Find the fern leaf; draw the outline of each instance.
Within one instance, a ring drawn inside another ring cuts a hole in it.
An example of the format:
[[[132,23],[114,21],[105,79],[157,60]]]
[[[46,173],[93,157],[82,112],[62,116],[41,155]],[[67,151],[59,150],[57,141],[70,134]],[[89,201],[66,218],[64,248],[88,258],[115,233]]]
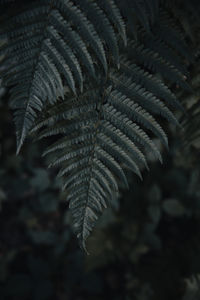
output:
[[[178,83],[180,86],[186,89],[189,89],[188,85],[186,84],[185,79],[182,73],[181,73],[172,65],[167,61],[161,57],[158,53],[146,48],[142,45],[137,46],[136,44],[132,43],[133,47],[132,51],[133,51],[135,59],[136,59],[138,63],[141,63],[150,70],[154,72],[156,72],[163,75],[169,81]]]
[[[101,130],[106,136],[110,138],[122,148],[120,149],[125,149],[133,159],[134,160],[136,161],[138,165],[143,164],[145,165],[148,170],[148,168],[147,163],[145,157],[138,147],[124,134],[118,129],[112,125],[105,121],[106,122],[102,122],[101,129]]]
[[[147,90],[153,94],[157,99],[161,99],[165,100],[166,104],[168,104],[173,107],[180,110],[183,110],[183,108],[180,103],[181,102],[177,101],[176,97],[168,87],[164,84],[165,83],[155,76],[154,76],[149,72],[145,71],[139,66],[135,64],[131,64],[131,62],[123,58],[121,60],[121,70],[128,76],[132,78],[135,83],[140,85]]]
[[[68,99],[59,105],[49,108],[47,112],[47,117],[43,119],[36,125],[35,130],[40,130],[39,138],[60,134],[64,135],[57,141],[48,147],[44,154],[51,156],[49,167],[61,165],[58,176],[64,178],[63,189],[66,189],[70,206],[74,219],[74,227],[82,247],[85,248],[85,241],[102,211],[112,199],[118,195],[118,182],[123,183],[127,188],[128,184],[125,174],[124,168],[130,169],[134,172],[141,178],[141,173],[140,169],[141,165],[148,166],[143,152],[146,148],[151,151],[162,161],[159,151],[154,144],[145,131],[150,129],[156,135],[158,135],[167,145],[167,139],[166,135],[152,115],[151,110],[146,111],[131,99],[118,91],[119,83],[112,87],[106,84],[102,93],[102,85],[99,81],[99,86],[95,92],[89,88],[82,96],[79,96],[78,101]],[[110,80],[114,77],[112,69],[109,74]],[[133,93],[132,89],[137,89],[137,85],[132,85],[130,89]],[[165,106],[161,106],[160,110],[165,109]],[[144,129],[141,128],[137,125],[141,125]]]
[[[134,160],[130,159],[129,155],[128,155],[115,143],[110,139],[103,134],[100,134],[97,139],[97,140],[101,146],[101,148],[107,152],[109,154],[118,161],[125,164],[127,168],[129,168],[136,174],[141,178],[141,174],[139,169],[137,165]],[[125,180],[125,182],[127,186],[127,182]]]
[[[153,27],[153,32],[159,36],[165,43],[169,45],[173,48],[177,50],[177,52],[181,54],[187,61],[192,62],[193,62],[193,56],[189,50],[186,44],[179,33],[175,30],[174,31],[175,26],[171,26],[175,24],[172,24],[173,22],[169,16],[166,12],[161,12],[159,20],[158,18],[159,26],[156,26],[157,25],[156,23],[154,28]]]
[[[160,126],[152,116],[146,111],[125,96],[118,92],[112,92],[108,97],[108,103],[109,103],[119,111],[124,113],[131,118],[132,121],[141,124],[145,127],[151,130],[162,140],[165,145],[167,144],[167,139],[166,135]]]
[[[64,86],[66,83],[76,96],[77,91],[76,82],[78,82],[81,92],[83,91],[83,81],[82,64],[88,69],[89,73],[95,77],[94,59],[93,56],[101,62],[106,74],[107,72],[107,60],[104,45],[108,46],[118,65],[119,64],[118,43],[117,34],[105,11],[97,4],[87,0],[81,1],[57,0],[53,3],[47,0],[28,3],[23,9],[18,8],[18,15],[10,17],[9,22],[5,21],[0,32],[0,37],[6,39],[7,43],[0,48],[0,54],[5,56],[1,62],[4,72],[3,79],[8,86],[17,85],[27,76],[28,80],[25,88],[27,91],[27,101],[17,96],[17,101],[21,102],[20,111],[15,113],[17,135],[18,153],[26,136],[31,129],[37,116],[38,112],[42,110],[46,102],[55,103],[59,96],[64,97]],[[120,13],[115,5],[111,3],[113,5],[105,5],[114,11],[115,21],[121,26],[123,22],[120,17]],[[99,26],[104,23],[103,31]],[[24,118],[19,120],[16,118]]]
[[[60,13],[54,10],[51,16],[50,17],[51,23],[52,23],[56,30],[61,32],[63,36],[63,38],[74,50],[77,54],[77,57],[79,57],[79,61],[86,67],[90,75],[91,74],[94,78],[95,76],[95,70],[93,61],[89,52],[86,45],[79,34],[76,31],[72,30],[71,26],[66,22]]]
[[[83,11],[87,12],[87,14],[88,18],[93,25],[94,25],[95,29],[98,34],[100,38],[104,40],[110,50],[112,54],[115,59],[115,61],[119,66],[119,52],[117,42],[117,38],[113,28],[109,20],[106,15],[96,3],[85,0],[80,1],[76,0],[75,2],[79,5],[82,10]],[[104,24],[103,28],[102,24]]]
[[[124,1],[118,0],[45,0],[34,2],[18,9],[18,13],[7,20],[0,30],[0,38],[7,41],[0,47],[0,67],[4,83],[10,88],[11,98],[11,105],[14,111],[17,134],[17,151],[18,153],[26,137],[30,131],[39,139],[52,137],[53,141],[42,155],[49,157],[49,167],[59,167],[58,176],[62,178],[73,219],[75,231],[82,247],[86,249],[86,240],[103,210],[119,196],[119,184],[128,187],[126,169],[131,170],[142,179],[142,166],[148,168],[146,153],[150,151],[162,162],[162,156],[153,141],[154,136],[158,137],[167,148],[168,146],[167,136],[159,121],[164,119],[175,125],[179,124],[171,109],[181,107],[171,89],[171,83],[189,89],[185,79],[188,75],[187,69],[183,67],[182,60],[189,61],[189,52],[184,42],[170,26],[170,21],[159,9],[159,0],[128,0]],[[125,22],[129,35],[139,33],[136,41],[127,40]],[[127,49],[118,41],[121,36]]]
[[[44,42],[44,50],[47,54],[55,63],[55,65],[63,74],[68,84],[74,93],[75,94],[76,94],[75,83],[71,71],[65,61],[65,60],[59,53],[52,45],[49,39],[47,41],[47,38]]]
[[[160,154],[158,150],[154,144],[145,132],[136,124],[135,124],[124,115],[119,112],[117,112],[117,110],[111,106],[107,104],[105,104],[103,110],[103,115],[106,121],[107,121],[118,129],[120,129],[123,133],[127,135],[128,138],[132,141],[140,144],[146,147],[152,152],[153,152],[158,159],[162,162],[162,159]]]
[[[85,40],[89,42],[93,50],[96,54],[97,57],[103,65],[105,72],[107,72],[107,62],[105,52],[103,45],[103,44],[95,29],[93,25],[87,18],[86,14],[83,12],[76,6],[70,1],[66,0],[58,0],[58,4],[61,12],[66,19],[70,18],[73,23],[78,29],[79,33],[82,37]]]
[[[70,68],[74,74],[74,76],[77,80],[80,86],[80,89],[82,93],[83,87],[83,77],[81,67],[78,61],[71,48],[67,46],[63,39],[59,36],[57,32],[52,25],[47,29],[53,45],[59,53],[63,54],[62,55],[65,59],[67,64]]]
[[[127,40],[125,24],[123,19],[121,15],[121,13],[119,9],[113,0],[107,1],[101,0],[97,0],[98,5],[105,11],[110,21],[115,26],[116,26],[124,42],[124,45],[127,46]]]
[[[157,114],[159,114],[171,122],[177,125],[178,125],[178,123],[176,119],[173,115],[171,111],[158,99],[152,94],[141,86],[136,84],[129,79],[131,78],[127,78],[124,76],[114,76],[116,77],[112,76],[113,83],[117,85],[117,89],[123,94],[137,102],[143,107],[147,110]]]

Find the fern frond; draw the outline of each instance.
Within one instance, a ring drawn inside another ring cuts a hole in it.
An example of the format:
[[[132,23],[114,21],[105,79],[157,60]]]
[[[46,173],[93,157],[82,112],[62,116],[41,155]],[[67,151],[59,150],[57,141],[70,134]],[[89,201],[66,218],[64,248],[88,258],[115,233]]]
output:
[[[122,17],[119,9],[113,0],[107,1],[101,0],[97,0],[97,2],[100,8],[104,10],[108,17],[110,21],[118,30],[124,42],[125,46],[127,46],[127,42],[126,29],[125,23]]]
[[[74,74],[75,79],[76,79],[79,84],[81,92],[83,91],[83,77],[82,70],[80,64],[78,60],[74,54],[72,50],[65,42],[62,37],[58,35],[57,31],[55,30],[53,26],[49,26],[47,29],[48,33],[50,37],[51,42],[58,52],[62,54],[62,56],[66,58],[66,61],[68,65]]]
[[[112,81],[115,87],[115,85],[117,85],[117,89],[124,95],[135,100],[137,103],[147,110],[149,110],[154,113],[162,115],[163,117],[177,125],[178,124],[172,113],[164,103],[163,105],[162,101],[161,101],[145,88],[133,82],[132,82],[130,78],[119,74],[114,74],[114,76],[112,76]]]
[[[137,36],[137,20],[144,27],[146,31],[150,31],[151,29],[151,25],[156,21],[159,10],[159,1],[157,0],[137,0],[133,1],[129,0],[126,0],[126,4],[124,6],[124,1],[120,0],[116,0],[116,1],[122,12],[122,13],[127,20],[128,18],[128,23],[131,30],[134,36]]]
[[[12,107],[15,111],[15,121],[17,129],[17,142],[19,151],[29,131],[35,134],[37,139],[52,137],[54,142],[42,154],[49,157],[49,167],[60,167],[58,175],[63,181],[63,189],[65,189],[74,221],[74,228],[81,245],[85,249],[85,242],[103,209],[112,204],[114,199],[119,196],[119,185],[127,187],[126,169],[131,170],[141,178],[143,166],[149,169],[145,153],[152,152],[162,163],[162,156],[153,141],[154,136],[158,137],[164,145],[168,148],[168,137],[160,120],[179,125],[173,113],[172,108],[182,109],[170,87],[175,84],[185,89],[190,89],[185,80],[188,75],[187,68],[183,66],[183,62],[187,64],[190,60],[190,55],[184,41],[171,26],[169,17],[159,9],[159,0],[96,0],[39,0],[18,9],[18,13],[7,20],[0,30],[0,38],[7,41],[0,48],[1,68],[3,81],[10,89]],[[120,41],[119,36],[123,39],[126,49]],[[131,33],[138,39],[131,40]],[[127,39],[125,26],[129,35]]]
[[[151,93],[158,99],[163,99],[166,103],[167,104],[177,109],[178,109],[182,110],[183,108],[180,103],[181,102],[177,101],[176,97],[164,82],[149,72],[143,69],[139,66],[135,64],[130,64],[132,63],[125,58],[123,56],[121,59],[121,70],[123,70],[123,73],[132,78],[132,79],[135,83],[140,85]],[[162,109],[163,105],[162,102],[158,102],[160,103]]]
[[[174,23],[174,21],[169,15],[166,11],[161,11],[161,12],[157,21],[157,23],[153,28],[153,33],[156,35],[168,45],[173,49],[174,49],[186,59],[186,61],[193,62],[193,57],[192,53],[188,50],[188,47],[185,42],[181,35],[180,31]]]
[[[54,10],[51,15],[50,18],[51,22],[53,25],[56,31],[59,31],[62,35],[64,40],[74,51],[82,64],[83,65],[85,66],[89,73],[90,74],[94,77],[95,77],[95,69],[93,60],[89,51],[86,44],[78,33],[72,29],[72,28],[62,16],[59,12]]]
[[[184,75],[172,65],[164,58],[160,56],[160,54],[149,49],[144,47],[144,45],[140,44],[139,45],[133,42],[132,43],[132,51],[130,51],[130,57],[134,56],[135,60],[139,63],[144,64],[145,67],[152,72],[162,74],[162,76],[168,80],[173,83],[175,82],[176,83],[185,89],[189,89],[189,86],[186,84]]]
[[[152,116],[140,106],[133,101],[128,98],[120,93],[115,91],[111,93],[110,94],[107,100],[112,106],[112,107],[125,114],[134,122],[136,122],[149,129],[157,135],[164,143],[165,144],[167,144],[167,138],[164,132],[160,126]]]
[[[66,0],[57,0],[58,6],[59,9],[61,14],[62,14],[65,20],[70,19],[71,21],[77,29],[79,33],[84,40],[89,43],[94,52],[99,60],[102,64],[104,68],[105,72],[107,72],[107,65],[106,56],[102,41],[101,40],[98,34],[95,29],[94,25],[88,19],[87,15],[76,6],[73,2]],[[80,5],[81,1],[79,4]]]
[[[123,32],[123,38],[125,39],[125,30],[120,12],[114,2],[104,5],[105,11],[96,3],[87,0],[81,1],[57,0],[53,2],[49,0],[32,2],[21,9],[17,15],[10,17],[9,21],[6,21],[0,32],[0,37],[7,39],[7,44],[0,47],[0,54],[6,57],[1,62],[4,72],[2,75],[4,81],[7,86],[11,86],[15,85],[18,91],[18,86],[25,77],[27,77],[26,83],[23,87],[23,92],[27,94],[15,98],[15,102],[20,102],[19,107],[15,105],[15,109],[21,109],[15,113],[16,118],[17,140],[17,151],[18,153],[37,116],[37,112],[42,110],[45,102],[54,103],[58,97],[64,95],[64,86],[66,83],[76,96],[77,90],[77,82],[82,93],[84,79],[83,77],[82,66],[86,67],[90,74],[95,75],[94,58],[99,59],[106,73],[108,68],[106,54],[104,47],[107,46],[119,66],[118,42],[117,35],[115,31],[115,21],[117,28]],[[112,24],[107,14],[108,11],[112,13]],[[99,26],[104,23],[103,31]]]
[[[84,0],[78,1],[80,0],[75,0],[75,3],[79,4],[80,9],[85,12],[86,12],[89,20],[94,26],[96,31],[101,39],[104,40],[113,56],[115,58],[115,62],[119,65],[119,51],[118,47],[116,34],[109,20],[103,10],[99,7],[97,3]],[[104,24],[104,26],[101,25]]]
[[[188,76],[188,71],[186,65],[184,64],[183,63],[181,59],[174,50],[170,48],[170,46],[166,44],[155,35],[157,34],[151,35],[144,32],[140,32],[140,39],[143,44],[146,48],[148,48],[157,53],[166,60],[167,60],[169,64],[173,66],[181,73],[185,76]],[[177,43],[179,43],[179,40],[177,40]]]
[[[160,95],[170,95],[170,99],[167,104],[178,105],[175,97],[161,80],[156,79],[154,75],[144,71],[138,65],[128,65],[128,61],[122,60],[122,69],[116,71],[111,67],[106,81],[101,78],[95,88],[89,84],[86,91],[76,99],[67,97],[65,101],[55,105],[47,110],[46,114],[34,128],[32,132],[39,130],[38,139],[59,134],[61,137],[47,148],[43,155],[50,155],[49,167],[60,166],[59,177],[63,177],[63,187],[66,191],[74,221],[74,228],[81,245],[85,250],[85,242],[102,210],[112,203],[112,199],[118,196],[118,182],[128,187],[128,183],[126,178],[125,169],[130,169],[141,178],[141,166],[148,168],[145,156],[146,149],[154,153],[154,155],[162,161],[161,155],[149,135],[149,130],[167,145],[167,136],[156,119],[156,114],[158,113],[173,123],[177,123],[176,119],[161,99],[156,98]],[[130,72],[131,68],[139,71],[138,84],[134,83],[134,72]],[[150,83],[155,81],[158,85],[158,92],[156,86],[152,88]],[[124,83],[124,90],[120,88]],[[156,93],[153,93],[155,87]],[[150,92],[148,87],[150,84]]]

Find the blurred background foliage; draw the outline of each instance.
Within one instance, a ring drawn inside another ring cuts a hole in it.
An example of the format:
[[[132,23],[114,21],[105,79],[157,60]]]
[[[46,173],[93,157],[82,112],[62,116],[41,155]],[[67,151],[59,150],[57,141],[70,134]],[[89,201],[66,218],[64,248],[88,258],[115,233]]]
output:
[[[0,87],[0,244],[0,300],[100,300],[104,299],[125,300],[200,300],[200,163],[199,159],[200,149],[200,99],[200,80],[199,73],[200,67],[199,26],[192,31],[187,27],[188,17],[182,25],[188,30],[188,38],[195,49],[196,63],[191,69],[190,81],[195,93],[183,92],[177,88],[177,93],[187,112],[187,116],[178,116],[182,123],[183,129],[168,128],[170,147],[168,152],[163,149],[163,165],[159,163],[148,153],[150,172],[143,170],[143,182],[128,173],[130,190],[121,190],[121,197],[113,204],[114,208],[106,210],[88,241],[89,256],[79,249],[78,244],[71,227],[71,218],[66,200],[66,195],[60,192],[61,183],[56,179],[56,170],[47,170],[45,160],[40,157],[45,145],[28,140],[19,156],[15,155],[16,143],[12,114],[8,107],[8,93]]]

